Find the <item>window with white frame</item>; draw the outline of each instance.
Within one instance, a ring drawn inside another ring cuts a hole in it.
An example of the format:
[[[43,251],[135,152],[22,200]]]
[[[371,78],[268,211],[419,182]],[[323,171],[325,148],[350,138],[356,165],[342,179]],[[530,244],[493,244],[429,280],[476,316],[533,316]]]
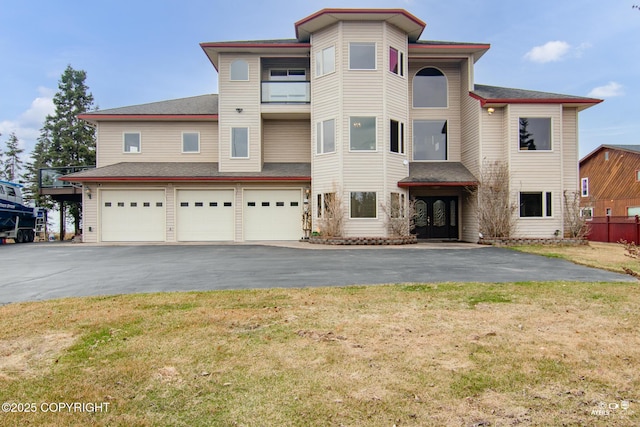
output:
[[[589,195],[589,179],[587,178],[582,178],[581,181],[581,196],[584,197],[588,197]]]
[[[197,132],[182,132],[182,153],[197,153],[200,151],[199,146],[199,142],[200,134]]]
[[[580,216],[585,219],[587,220],[591,220],[593,216],[593,207],[585,207],[580,209]]]
[[[446,77],[439,69],[432,67],[425,67],[417,72],[413,79],[413,108],[448,108],[448,86]]]
[[[230,67],[230,80],[235,81],[249,81],[249,66],[247,61],[242,59],[238,59],[231,62]]]
[[[231,128],[231,158],[249,158],[249,129],[245,127],[241,127],[237,128]]]
[[[405,218],[405,195],[402,193],[391,192],[390,197],[390,218]]]
[[[390,120],[390,151],[394,153],[404,154],[405,150],[404,137],[404,123],[394,120]]]
[[[552,192],[520,192],[520,218],[535,217],[552,217]]]
[[[605,210],[606,216],[611,216],[612,214],[612,208],[606,208]]]
[[[349,45],[349,70],[376,70],[376,43],[360,42],[351,42]]]
[[[335,152],[335,120],[333,119],[317,122],[316,136],[317,142],[317,154],[321,154]]]
[[[306,81],[306,69],[271,69],[269,79],[271,81]]]
[[[132,133],[126,132],[123,136],[123,151],[126,153],[137,153],[141,152],[141,134],[138,132]]]
[[[389,51],[389,71],[399,76],[404,76],[404,53],[390,46]]]
[[[434,161],[444,161],[448,159],[447,152],[447,134],[448,132],[446,120],[415,120],[413,123],[413,159],[417,161],[423,161],[427,160]]]
[[[350,192],[350,218],[377,218],[377,201],[376,203],[377,196],[376,192]]]
[[[636,181],[640,182],[640,170],[636,170],[635,173],[635,175]]]
[[[333,217],[334,212],[338,207],[335,203],[335,193],[318,193],[317,196],[317,218],[329,218]]]
[[[376,117],[364,117],[350,117],[350,151],[376,151],[377,147],[376,140]]]
[[[321,50],[316,53],[316,77],[318,77],[335,72],[335,46],[331,46]]]
[[[550,151],[552,148],[551,118],[546,117],[519,117],[519,151]]]

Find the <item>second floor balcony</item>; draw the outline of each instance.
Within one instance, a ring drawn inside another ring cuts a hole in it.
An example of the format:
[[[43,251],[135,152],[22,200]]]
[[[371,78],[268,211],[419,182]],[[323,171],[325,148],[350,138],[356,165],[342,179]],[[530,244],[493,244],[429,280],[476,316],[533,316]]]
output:
[[[261,99],[261,103],[301,104],[306,104],[310,103],[310,81],[262,81]]]

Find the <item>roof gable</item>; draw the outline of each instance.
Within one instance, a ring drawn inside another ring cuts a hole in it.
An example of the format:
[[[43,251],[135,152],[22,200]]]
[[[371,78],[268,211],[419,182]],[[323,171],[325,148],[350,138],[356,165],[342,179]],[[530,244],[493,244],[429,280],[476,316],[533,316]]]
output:
[[[640,145],[621,145],[607,144],[603,144],[598,147],[594,150],[582,158],[579,162],[581,164],[587,161],[594,156],[600,152],[605,149],[612,150],[624,151],[629,152],[640,155]]]

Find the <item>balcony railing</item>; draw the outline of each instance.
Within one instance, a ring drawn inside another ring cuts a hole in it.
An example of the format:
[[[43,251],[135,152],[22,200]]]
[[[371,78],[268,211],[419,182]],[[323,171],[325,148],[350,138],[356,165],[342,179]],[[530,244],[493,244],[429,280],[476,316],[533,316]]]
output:
[[[310,82],[306,81],[262,81],[262,103],[310,103]]]
[[[89,169],[95,168],[95,166],[74,166],[70,167],[50,168],[43,168],[39,170],[39,188],[70,188],[74,186],[70,182],[62,181],[59,178],[65,175]]]

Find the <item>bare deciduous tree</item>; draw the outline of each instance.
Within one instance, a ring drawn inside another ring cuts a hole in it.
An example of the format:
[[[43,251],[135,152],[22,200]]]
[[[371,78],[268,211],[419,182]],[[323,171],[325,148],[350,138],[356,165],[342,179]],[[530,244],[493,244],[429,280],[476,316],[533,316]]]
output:
[[[571,238],[578,238],[580,239],[585,238],[589,231],[588,223],[586,222],[586,218],[581,214],[580,199],[581,195],[577,192],[569,192],[565,190],[563,193],[564,215],[565,234]]]
[[[478,210],[479,232],[486,238],[507,238],[511,236],[515,229],[516,220],[514,215],[517,209],[517,205],[510,196],[510,176],[508,167],[504,162],[498,161],[491,162],[485,161],[482,166],[480,173],[479,186],[470,190],[471,194],[476,198]]]
[[[344,232],[344,218],[345,214],[341,194],[334,186],[334,191],[331,193],[324,193],[322,197],[322,206],[317,207],[321,212],[318,222],[320,234],[323,237],[342,237]]]
[[[416,208],[415,207],[416,200],[412,198],[405,205],[404,201],[404,197],[397,200],[391,200],[389,205],[381,204],[381,209],[385,215],[385,222],[387,226],[390,237],[407,237],[411,236],[411,232],[415,227]]]

